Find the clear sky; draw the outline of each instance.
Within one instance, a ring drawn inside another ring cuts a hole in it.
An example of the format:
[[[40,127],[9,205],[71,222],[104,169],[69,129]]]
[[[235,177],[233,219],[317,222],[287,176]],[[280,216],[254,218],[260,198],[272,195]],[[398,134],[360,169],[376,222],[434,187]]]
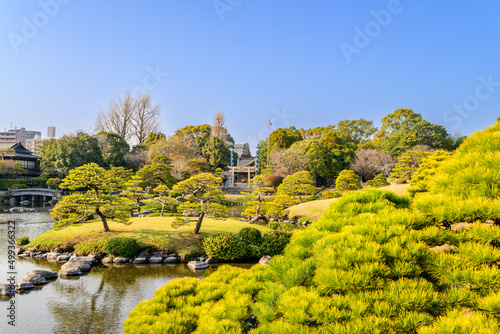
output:
[[[147,91],[162,109],[162,131],[169,135],[182,126],[209,123],[217,111],[224,111],[228,129],[238,143],[250,142],[252,146],[267,135],[268,119],[277,127],[307,128],[335,124],[340,120],[362,118],[374,120],[378,127],[381,118],[399,108],[411,108],[432,123],[444,125],[450,133],[457,131],[467,134],[491,124],[500,114],[500,1],[380,1],[208,0],[204,1],[56,0],[6,0],[0,2],[0,130],[14,126],[41,131],[45,137],[48,125],[56,126],[58,136],[79,130],[92,131],[95,117],[100,107],[105,108],[112,99],[128,90]]]

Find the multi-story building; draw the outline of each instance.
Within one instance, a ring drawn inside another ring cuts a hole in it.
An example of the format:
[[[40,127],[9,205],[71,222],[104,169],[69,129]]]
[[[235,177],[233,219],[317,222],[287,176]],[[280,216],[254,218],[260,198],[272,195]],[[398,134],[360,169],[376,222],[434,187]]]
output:
[[[55,138],[56,136],[56,128],[52,126],[48,126],[47,129],[47,136],[50,140],[50,138]]]
[[[27,149],[37,156],[40,156],[41,151],[42,141],[41,136],[37,135],[32,139],[26,139],[26,149]]]
[[[16,142],[20,142],[24,145],[26,145],[26,137],[24,134],[13,132],[0,132],[0,143],[10,143],[15,144]]]
[[[26,139],[34,139],[36,135],[37,136],[41,137],[41,132],[39,131],[27,131],[26,128],[23,127],[19,129],[13,129],[7,131],[10,133],[15,133],[24,135]]]

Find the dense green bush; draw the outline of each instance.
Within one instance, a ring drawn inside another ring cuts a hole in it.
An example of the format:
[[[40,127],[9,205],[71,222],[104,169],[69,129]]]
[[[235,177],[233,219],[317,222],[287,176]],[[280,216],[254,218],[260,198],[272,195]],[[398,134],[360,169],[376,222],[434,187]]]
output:
[[[21,246],[29,244],[30,240],[29,242],[29,237],[27,236],[23,236],[18,238],[15,240],[15,245]]]
[[[102,249],[105,253],[115,256],[132,257],[137,253],[137,243],[136,239],[125,237],[111,237],[104,242]]]
[[[262,241],[262,235],[260,231],[260,230],[251,227],[248,227],[241,229],[238,235],[242,242],[246,244],[256,245],[260,245]]]
[[[12,184],[11,187],[12,190],[19,189],[26,189],[27,187],[27,185],[22,183],[15,183],[17,184]]]
[[[282,254],[286,246],[290,242],[291,233],[284,232],[280,231],[272,231],[265,233],[262,239],[261,250],[261,255],[271,255],[271,256],[275,255]]]
[[[390,184],[387,180],[386,174],[380,173],[373,179],[368,181],[367,182],[368,185],[373,188],[378,188],[390,185]]]
[[[342,196],[336,191],[331,190],[329,191],[324,192],[320,195],[322,195],[322,199],[327,199],[338,198]]]
[[[223,260],[233,260],[240,257],[244,256],[246,252],[245,245],[238,236],[229,232],[220,232],[212,235],[204,239],[203,244],[205,251],[208,256]]]

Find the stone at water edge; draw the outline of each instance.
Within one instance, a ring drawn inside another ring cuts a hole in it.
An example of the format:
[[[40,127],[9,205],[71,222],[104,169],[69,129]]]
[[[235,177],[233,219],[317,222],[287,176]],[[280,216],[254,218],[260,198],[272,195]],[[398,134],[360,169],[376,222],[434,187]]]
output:
[[[113,258],[108,256],[106,257],[104,257],[101,262],[103,263],[101,264],[109,264],[113,263]]]
[[[0,284],[0,296],[5,296],[12,295],[15,291],[15,286],[11,284]]]
[[[113,263],[128,263],[130,262],[130,258],[126,257],[118,256],[113,259]]]
[[[144,264],[148,263],[148,261],[146,257],[136,257],[138,258],[134,259],[133,264]]]
[[[167,264],[171,264],[178,263],[179,261],[177,257],[175,256],[170,256],[166,258],[163,261],[163,263]]]
[[[161,263],[163,262],[163,258],[160,256],[153,256],[149,258],[149,263],[153,264],[157,263]]]
[[[45,278],[44,277],[36,276],[32,276],[34,277],[25,278],[27,277],[23,278],[23,279],[21,283],[30,283],[34,285],[35,286],[42,285],[46,283],[47,283]]]
[[[264,265],[268,265],[270,260],[271,260],[272,256],[266,255],[260,258],[259,263]]]
[[[56,252],[50,252],[48,253],[47,254],[47,260],[53,262],[57,261],[57,257],[58,257],[63,254]]]
[[[50,271],[44,270],[33,270],[28,273],[25,276],[23,280],[23,282],[25,282],[29,280],[30,278],[35,277],[42,277],[46,279],[46,280],[51,279],[57,279],[58,275],[57,272]]]
[[[14,253],[15,255],[19,255],[23,253],[24,251],[24,247],[22,246],[15,246]]]
[[[193,270],[203,270],[209,268],[210,266],[209,264],[201,261],[191,261],[189,262],[188,263],[188,267]]]
[[[17,282],[16,281],[15,286],[16,291],[26,290],[34,288],[34,284],[27,282]]]
[[[82,275],[82,273],[79,268],[71,267],[69,268],[61,268],[60,272],[59,270],[59,275],[64,277],[65,276],[75,276]]]
[[[60,255],[56,257],[56,261],[59,262],[65,262],[69,261],[70,257],[69,255]]]

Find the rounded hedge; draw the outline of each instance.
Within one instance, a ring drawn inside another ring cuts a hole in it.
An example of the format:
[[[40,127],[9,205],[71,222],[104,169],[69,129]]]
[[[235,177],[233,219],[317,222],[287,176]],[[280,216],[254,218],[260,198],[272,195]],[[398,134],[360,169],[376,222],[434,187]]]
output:
[[[204,239],[203,245],[207,256],[212,257],[223,260],[232,260],[244,256],[246,252],[246,248],[244,243],[240,239],[237,235],[227,232],[219,232],[221,233],[216,233]]]
[[[263,235],[263,240],[261,246],[261,255],[270,255],[272,256],[282,254],[286,246],[290,242],[291,233],[284,232],[280,231],[271,231]]]
[[[137,243],[136,239],[124,237],[114,237],[107,239],[104,243],[103,247],[103,251],[111,255],[118,256],[129,257],[133,257],[137,252]]]
[[[262,241],[262,235],[260,231],[260,230],[251,227],[248,227],[241,229],[237,236],[242,240],[240,241],[244,242],[245,244],[254,245],[260,245]]]

